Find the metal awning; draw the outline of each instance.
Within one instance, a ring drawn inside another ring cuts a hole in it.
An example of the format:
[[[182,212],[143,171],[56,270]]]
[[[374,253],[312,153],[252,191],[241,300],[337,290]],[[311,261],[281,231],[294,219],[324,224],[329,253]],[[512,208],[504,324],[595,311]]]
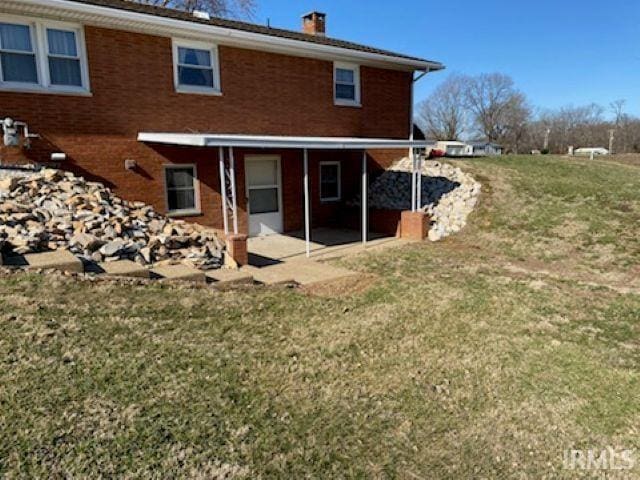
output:
[[[367,150],[396,148],[408,150],[413,161],[412,176],[412,210],[416,209],[420,201],[421,183],[421,157],[415,155],[415,149],[424,148],[431,144],[424,140],[409,140],[345,137],[311,137],[238,135],[191,133],[154,133],[140,132],[137,141],[148,143],[217,148],[219,155],[219,169],[223,219],[225,235],[230,233],[229,213],[233,221],[233,233],[238,234],[238,216],[234,148],[250,148],[301,149],[303,153],[303,179],[305,236],[307,258],[310,254],[311,226],[309,171],[309,150],[362,150],[361,196],[362,218],[362,243],[366,246],[368,230],[368,189]],[[225,149],[229,151],[225,156]]]
[[[400,149],[425,148],[431,144],[425,140],[410,140],[350,137],[316,137],[294,136],[266,136],[222,134],[188,133],[162,133],[140,132],[137,137],[139,142],[202,147],[233,147],[256,148],[279,148],[345,150],[378,149],[402,148]]]

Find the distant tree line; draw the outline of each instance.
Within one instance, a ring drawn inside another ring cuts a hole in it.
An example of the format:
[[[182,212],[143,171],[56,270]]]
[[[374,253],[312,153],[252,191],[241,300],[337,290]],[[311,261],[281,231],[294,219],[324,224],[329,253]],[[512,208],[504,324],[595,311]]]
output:
[[[609,120],[606,107],[595,104],[575,107],[569,106],[554,110],[534,108],[509,76],[497,73],[474,76],[452,74],[418,107],[416,120],[428,138],[436,140],[471,140],[479,139],[501,144],[507,152],[522,153],[538,150],[554,153],[566,153],[569,147],[609,147],[611,137],[614,153],[640,153],[640,119],[625,112],[626,100],[616,100],[609,105]]]

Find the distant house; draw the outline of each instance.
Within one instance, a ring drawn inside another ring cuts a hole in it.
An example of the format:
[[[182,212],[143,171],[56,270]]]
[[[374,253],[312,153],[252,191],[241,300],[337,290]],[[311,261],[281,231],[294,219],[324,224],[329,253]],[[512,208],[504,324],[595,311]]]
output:
[[[471,156],[473,153],[472,147],[464,142],[456,141],[437,141],[436,144],[436,148],[444,152],[446,156],[457,157],[467,156]]]
[[[603,155],[608,155],[609,151],[605,148],[599,147],[585,147],[579,148],[574,150],[574,155],[590,156]]]
[[[472,149],[472,155],[477,156],[493,156],[502,154],[503,148],[501,145],[495,143],[484,141],[473,141],[469,143]]]

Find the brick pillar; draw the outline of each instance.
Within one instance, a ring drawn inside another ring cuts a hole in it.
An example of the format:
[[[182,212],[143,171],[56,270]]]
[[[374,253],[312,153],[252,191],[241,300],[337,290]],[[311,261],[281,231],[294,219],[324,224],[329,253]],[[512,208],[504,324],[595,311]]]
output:
[[[229,254],[239,266],[246,265],[248,264],[248,255],[247,238],[248,238],[246,234],[229,234],[226,241],[228,255]]]
[[[418,211],[414,212],[410,211],[402,211],[401,215],[400,236],[405,239],[412,240],[421,241],[427,238],[429,227],[430,217],[424,212]]]

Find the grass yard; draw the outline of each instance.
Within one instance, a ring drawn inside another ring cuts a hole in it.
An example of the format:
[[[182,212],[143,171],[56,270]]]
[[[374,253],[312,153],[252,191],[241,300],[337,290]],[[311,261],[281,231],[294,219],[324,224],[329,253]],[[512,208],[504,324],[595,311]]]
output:
[[[573,478],[594,473],[562,469],[565,449],[637,448],[635,471],[608,471],[608,478],[638,478],[640,467],[640,163],[551,157],[505,157],[455,162],[483,182],[482,201],[464,233],[436,244],[427,243],[380,252],[342,262],[363,272],[368,286],[338,295],[260,288],[223,292],[165,285],[133,286],[111,283],[74,282],[68,278],[18,274],[0,278],[0,477],[269,478]]]

